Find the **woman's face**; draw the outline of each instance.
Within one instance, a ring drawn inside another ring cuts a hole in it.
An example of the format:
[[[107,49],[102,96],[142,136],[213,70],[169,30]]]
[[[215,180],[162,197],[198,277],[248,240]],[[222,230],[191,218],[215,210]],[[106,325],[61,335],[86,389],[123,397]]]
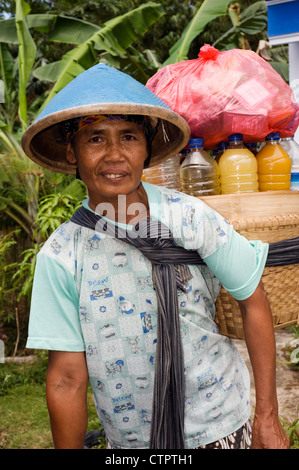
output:
[[[117,205],[118,195],[126,195],[129,204],[140,201],[140,184],[144,163],[148,155],[145,135],[141,126],[131,122],[120,120],[114,121],[103,121],[88,125],[82,129],[74,136],[73,142],[67,145],[67,159],[72,163],[77,163],[79,173],[81,178],[87,186],[90,200],[90,206],[94,211],[98,204],[110,202]]]

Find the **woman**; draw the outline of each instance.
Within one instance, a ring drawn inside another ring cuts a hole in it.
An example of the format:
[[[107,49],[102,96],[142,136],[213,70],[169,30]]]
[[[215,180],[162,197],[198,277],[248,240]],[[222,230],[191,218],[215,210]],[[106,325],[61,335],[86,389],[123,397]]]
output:
[[[279,422],[275,382],[275,345],[270,308],[260,281],[269,247],[261,242],[250,243],[238,234],[222,217],[199,200],[187,195],[141,182],[143,166],[152,166],[179,152],[189,140],[189,128],[185,121],[146,88],[123,73],[100,64],[79,75],[47,105],[40,118],[25,132],[22,143],[27,155],[40,164],[55,171],[77,174],[86,184],[89,197],[72,219],[54,232],[39,253],[34,281],[27,348],[49,349],[47,399],[55,448],[82,448],[87,424],[86,397],[88,378],[92,386],[99,418],[107,437],[108,448],[216,448],[220,447],[251,448],[251,440],[249,375],[244,362],[229,339],[219,334],[214,320],[216,300],[221,282],[239,302],[243,313],[245,334],[255,378],[256,404],[252,435],[252,448],[288,448],[288,440]]]

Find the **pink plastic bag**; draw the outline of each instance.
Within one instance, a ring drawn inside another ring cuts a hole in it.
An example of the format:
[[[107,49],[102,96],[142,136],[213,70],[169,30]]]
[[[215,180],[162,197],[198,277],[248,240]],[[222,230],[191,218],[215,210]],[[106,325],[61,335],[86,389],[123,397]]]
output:
[[[184,61],[166,66],[160,70],[147,82],[146,86],[167,103],[170,107],[184,118],[190,126],[192,137],[203,137],[205,148],[212,149],[220,142],[226,140],[231,133],[242,133],[245,142],[259,142],[264,140],[265,136],[272,132],[280,132],[281,137],[286,137],[294,134],[299,124],[299,108],[291,88],[273,68],[273,67],[253,51],[236,49],[221,52],[206,43],[200,50],[198,59]]]

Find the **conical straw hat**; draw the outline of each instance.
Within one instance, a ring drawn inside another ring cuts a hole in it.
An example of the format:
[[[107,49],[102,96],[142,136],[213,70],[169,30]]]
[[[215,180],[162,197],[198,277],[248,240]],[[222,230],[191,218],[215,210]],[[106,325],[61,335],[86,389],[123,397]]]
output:
[[[75,174],[77,166],[66,161],[66,145],[61,132],[61,122],[78,117],[99,114],[133,114],[149,116],[152,123],[157,126],[157,131],[152,141],[152,149],[151,158],[148,166],[152,167],[164,161],[184,148],[188,141],[190,134],[189,126],[183,118],[176,113],[165,103],[146,87],[128,75],[104,64],[97,64],[79,75],[73,80],[50,101],[35,121],[25,132],[22,138],[22,145],[27,156],[40,165],[51,170],[62,173]]]

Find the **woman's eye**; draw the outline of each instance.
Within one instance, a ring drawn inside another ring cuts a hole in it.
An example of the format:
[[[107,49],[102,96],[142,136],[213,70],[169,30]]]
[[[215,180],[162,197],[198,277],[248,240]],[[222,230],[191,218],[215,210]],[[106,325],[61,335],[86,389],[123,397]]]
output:
[[[97,136],[95,136],[91,138],[90,141],[91,142],[95,142],[96,143],[101,141],[101,137]]]
[[[124,136],[125,140],[129,141],[134,140],[135,140],[135,136],[128,134]]]

